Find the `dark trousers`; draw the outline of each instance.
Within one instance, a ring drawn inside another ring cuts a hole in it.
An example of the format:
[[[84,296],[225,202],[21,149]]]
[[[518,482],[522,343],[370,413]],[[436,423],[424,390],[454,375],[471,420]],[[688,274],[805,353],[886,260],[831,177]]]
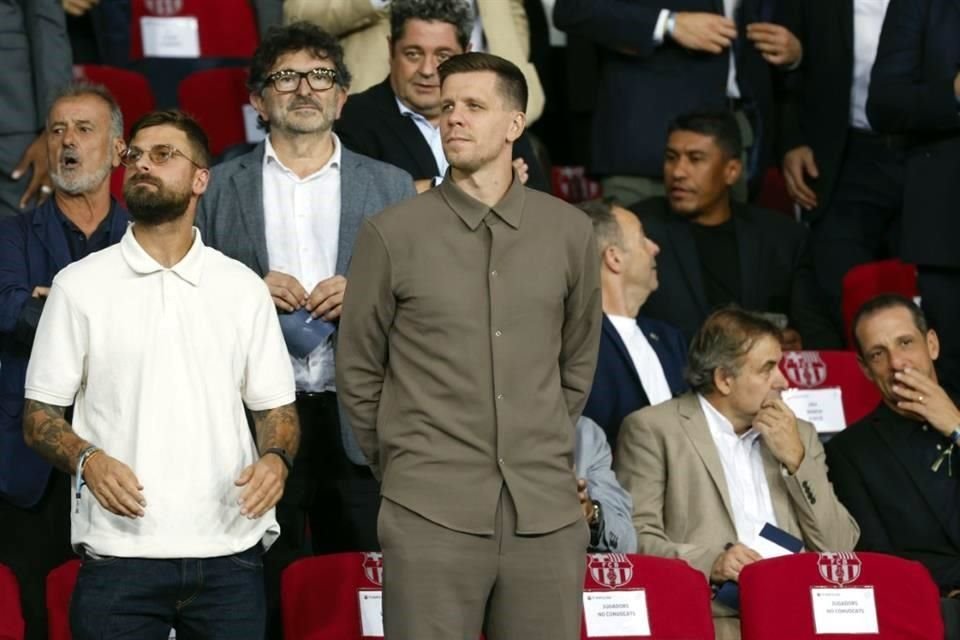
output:
[[[71,600],[70,615],[73,640],[102,640],[119,639],[166,640],[171,628],[175,628],[178,640],[234,640],[240,638],[254,640],[265,637],[265,605],[260,544],[239,554],[211,558],[159,559],[117,558],[84,559]]]
[[[897,255],[897,245],[904,190],[904,149],[900,138],[850,129],[844,156],[833,194],[822,213],[812,224],[810,245],[813,256],[817,280],[839,331],[842,336],[841,304],[842,280],[847,271],[854,266]]]
[[[35,507],[27,509],[19,508],[0,498],[0,563],[9,567],[15,574],[19,584],[23,614],[26,624],[26,640],[47,640],[47,628],[45,590],[47,573],[75,556],[70,546],[70,476],[54,469],[44,495]]]
[[[280,638],[280,582],[282,571],[295,560],[308,555],[353,551],[379,551],[376,532],[377,515],[379,507],[379,486],[368,467],[355,465],[346,456],[341,439],[339,414],[335,392],[312,394],[298,393],[296,402],[301,428],[301,439],[293,470],[287,478],[284,494],[276,509],[276,516],[281,528],[281,535],[264,557],[270,637]]]
[[[940,342],[940,353],[937,363],[939,382],[955,397],[960,397],[960,268],[937,268],[920,265],[918,269],[918,286],[922,306],[931,328],[936,329]]]

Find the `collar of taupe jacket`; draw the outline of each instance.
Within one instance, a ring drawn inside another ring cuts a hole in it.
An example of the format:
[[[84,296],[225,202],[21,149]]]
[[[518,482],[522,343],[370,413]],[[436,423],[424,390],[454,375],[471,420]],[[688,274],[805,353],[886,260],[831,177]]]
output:
[[[471,230],[476,230],[491,210],[501,219],[516,229],[520,227],[525,200],[525,189],[515,171],[511,185],[502,199],[492,208],[469,195],[455,184],[448,169],[444,180],[439,187],[441,194],[446,202]]]

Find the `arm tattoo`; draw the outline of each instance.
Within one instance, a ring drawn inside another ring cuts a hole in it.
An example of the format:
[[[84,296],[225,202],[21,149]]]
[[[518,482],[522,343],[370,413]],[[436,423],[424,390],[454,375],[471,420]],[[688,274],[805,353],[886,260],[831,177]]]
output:
[[[285,449],[291,456],[295,455],[299,445],[300,433],[299,420],[295,405],[290,404],[262,411],[252,411],[258,442],[258,450],[263,451],[269,448],[274,447]]]
[[[66,408],[27,399],[24,408],[23,430],[25,442],[51,464],[68,473],[74,473],[78,455],[89,444],[74,433],[70,424],[64,419]]]

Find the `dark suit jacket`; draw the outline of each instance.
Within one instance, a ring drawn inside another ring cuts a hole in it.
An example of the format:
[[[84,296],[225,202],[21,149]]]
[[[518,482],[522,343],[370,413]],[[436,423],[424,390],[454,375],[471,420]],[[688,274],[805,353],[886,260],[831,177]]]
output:
[[[807,236],[805,228],[780,213],[734,203],[733,209],[739,256],[741,280],[739,305],[747,309],[785,314],[804,339],[804,346],[811,349],[842,348],[842,341],[822,308],[805,245]],[[643,223],[646,234],[661,247],[657,257],[659,286],[642,308],[645,315],[665,321],[679,328],[689,340],[712,310],[708,303],[702,277],[702,270],[690,222],[680,215],[671,212],[665,198],[653,198],[632,206]]]
[[[35,286],[49,287],[55,275],[72,261],[63,225],[53,198],[31,212],[0,219],[0,364],[0,488],[0,495],[18,506],[27,507],[34,505],[43,496],[51,466],[25,444],[22,433],[22,416],[26,368],[43,303],[30,297]],[[110,237],[115,243],[124,235],[129,218],[127,212],[114,201]]]
[[[800,40],[804,48],[803,61],[798,69],[787,74],[781,86],[780,105],[779,157],[796,147],[807,145],[813,149],[820,176],[811,181],[820,205],[814,214],[825,210],[835,185],[847,140],[850,114],[850,94],[854,64],[853,47],[853,0],[790,0],[784,23]]]
[[[901,253],[904,260],[928,266],[960,268],[960,253],[956,247],[956,239],[960,234],[960,218],[957,214],[957,203],[960,199],[960,108],[952,85],[960,67],[960,0],[890,0],[873,71],[867,109],[871,124],[879,130],[908,134],[911,148],[907,160],[904,206],[905,221],[901,231]]]
[[[622,0],[556,0],[553,17],[557,28],[591,39],[601,47],[600,80],[594,121],[591,170],[599,175],[634,175],[661,177],[668,123],[679,114],[695,110],[726,108],[726,88],[730,56],[691,52],[667,38],[661,46],[654,46],[653,36],[660,9],[723,13],[723,0],[664,0],[660,2],[629,2]],[[744,0],[737,25],[741,35],[736,46],[742,55],[737,56],[738,80],[742,95],[755,101],[762,123],[760,165],[767,166],[773,136],[771,68],[745,36],[746,24],[779,19],[770,8],[771,0]]]
[[[650,404],[627,348],[612,322],[603,314],[598,361],[593,383],[583,414],[597,423],[603,430],[611,447],[615,449],[620,426],[625,416]],[[636,321],[659,358],[673,396],[679,395],[689,388],[682,375],[686,361],[687,345],[682,333],[677,329],[663,322],[640,316]]]
[[[269,271],[269,259],[267,251],[263,205],[263,160],[265,144],[261,142],[248,153],[214,167],[208,189],[200,199],[195,222],[206,244],[243,263],[262,277]],[[379,213],[382,209],[415,195],[414,186],[409,174],[395,167],[353,152],[343,143],[341,159],[341,209],[336,274],[346,275],[357,233],[364,218]],[[341,435],[347,456],[358,465],[365,463],[345,415],[341,412]]]
[[[412,119],[402,114],[397,105],[395,95],[387,79],[361,93],[351,95],[335,125],[335,130],[345,145],[357,152],[401,168],[411,174],[415,180],[434,178],[440,174],[434,157],[428,144]],[[529,178],[526,186],[550,193],[549,183],[531,145],[529,137],[525,133],[514,145],[514,157],[523,157],[529,167]]]
[[[944,506],[945,490],[957,483],[957,478],[948,479],[946,461],[936,474],[929,467],[938,454],[933,443],[918,435],[920,424],[898,415],[882,403],[873,413],[832,438],[826,446],[829,475],[837,495],[860,525],[861,533],[857,549],[893,554],[920,562],[926,566],[942,590],[960,588],[960,504]],[[939,439],[946,446],[947,440],[930,434],[930,439]]]

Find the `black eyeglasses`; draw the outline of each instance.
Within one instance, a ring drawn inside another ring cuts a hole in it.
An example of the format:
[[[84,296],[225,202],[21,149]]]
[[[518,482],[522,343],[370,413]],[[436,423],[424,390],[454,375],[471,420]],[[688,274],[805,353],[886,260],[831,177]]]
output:
[[[303,79],[307,80],[308,86],[315,91],[326,91],[334,86],[338,74],[334,69],[322,68],[317,68],[310,71],[302,72],[291,70],[283,70],[273,73],[265,79],[265,84],[271,84],[278,93],[291,93],[298,90]]]
[[[120,160],[123,165],[127,167],[133,167],[142,157],[146,152],[150,160],[154,165],[162,165],[168,162],[173,156],[178,155],[186,159],[196,167],[202,169],[203,167],[188,156],[173,146],[168,144],[159,144],[154,146],[147,150],[132,146],[128,146],[120,155]]]

